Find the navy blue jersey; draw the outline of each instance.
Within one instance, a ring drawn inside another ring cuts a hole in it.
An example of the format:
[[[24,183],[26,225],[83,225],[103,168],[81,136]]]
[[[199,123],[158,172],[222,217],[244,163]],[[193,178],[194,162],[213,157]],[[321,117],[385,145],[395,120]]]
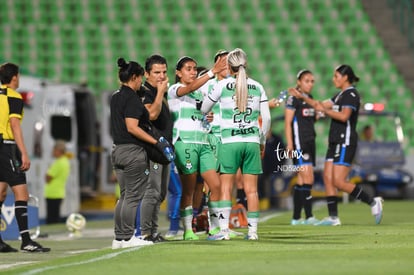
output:
[[[360,97],[355,87],[352,86],[340,92],[331,98],[333,105],[332,110],[339,112],[344,108],[352,108],[352,114],[346,122],[342,122],[334,119],[331,119],[329,134],[329,142],[332,143],[350,145],[357,145],[358,136],[356,128],[360,106]]]
[[[297,142],[302,143],[315,140],[316,132],[315,134],[314,124],[316,120],[316,114],[315,109],[304,101],[297,98],[293,96],[289,96],[286,103],[286,108],[291,109],[295,111],[293,120],[292,121],[292,129],[294,144],[297,144]],[[313,96],[309,95],[310,99]]]

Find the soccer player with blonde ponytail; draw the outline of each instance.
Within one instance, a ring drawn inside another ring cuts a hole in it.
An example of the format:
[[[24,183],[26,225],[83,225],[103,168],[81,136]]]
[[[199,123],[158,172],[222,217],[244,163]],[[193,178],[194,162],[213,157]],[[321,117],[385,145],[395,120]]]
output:
[[[247,240],[258,240],[257,230],[259,214],[259,202],[257,190],[258,175],[262,173],[260,150],[265,145],[265,138],[270,126],[270,114],[268,100],[263,86],[258,82],[248,77],[246,72],[247,56],[243,50],[235,49],[227,55],[227,64],[231,76],[217,83],[204,101],[200,111],[207,114],[216,103],[220,101],[220,127],[222,143],[218,150],[219,169],[221,185],[221,203],[219,219],[221,232],[209,237],[210,240],[229,240],[229,219],[231,208],[231,192],[237,171],[241,169],[248,207],[248,229]],[[259,116],[262,116],[262,128],[259,124]]]
[[[246,63],[247,63],[246,59],[246,55],[243,50],[239,49],[235,49],[232,55],[228,57],[228,64],[231,68],[233,72],[237,73],[236,76],[236,105],[241,113],[246,111],[248,90],[247,85]]]

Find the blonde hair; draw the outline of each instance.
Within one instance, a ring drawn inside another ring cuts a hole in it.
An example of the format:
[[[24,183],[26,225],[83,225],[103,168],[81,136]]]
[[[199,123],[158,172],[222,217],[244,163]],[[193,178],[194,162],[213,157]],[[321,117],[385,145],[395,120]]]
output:
[[[248,90],[247,83],[247,72],[246,74],[247,55],[242,49],[236,48],[228,54],[227,59],[228,64],[232,71],[232,72],[237,73],[236,76],[235,91],[236,89],[236,105],[240,112],[245,112],[247,107]]]

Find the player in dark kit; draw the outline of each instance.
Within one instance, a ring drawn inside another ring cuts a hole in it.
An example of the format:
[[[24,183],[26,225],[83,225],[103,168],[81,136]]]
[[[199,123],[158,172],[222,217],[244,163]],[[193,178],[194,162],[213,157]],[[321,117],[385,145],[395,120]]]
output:
[[[287,144],[286,148],[289,155],[293,158],[293,162],[297,167],[298,172],[297,179],[297,183],[294,187],[293,198],[294,209],[291,225],[314,224],[320,222],[312,215],[312,200],[311,191],[314,180],[313,166],[315,165],[315,133],[314,124],[316,120],[316,113],[314,108],[309,104],[304,101],[293,96],[289,96],[286,103],[285,116],[285,132]],[[297,75],[297,84],[296,89],[304,93],[312,99],[311,93],[314,83],[314,77],[311,71],[305,69],[300,71]],[[301,213],[304,207],[306,219],[301,219]]]
[[[337,199],[337,189],[341,190],[362,201],[371,206],[371,212],[375,219],[376,224],[381,223],[383,208],[381,197],[373,197],[363,191],[360,186],[350,183],[347,179],[353,159],[355,155],[358,139],[356,127],[360,105],[360,96],[354,85],[359,79],[349,65],[339,65],[334,72],[333,81],[336,88],[340,89],[340,92],[330,99],[320,102],[312,99],[294,88],[288,91],[295,96],[303,100],[312,106],[318,111],[322,112],[331,118],[331,123],[329,133],[329,144],[326,156],[324,171],[324,181],[326,192],[329,217],[322,220],[316,225],[326,225],[333,226],[342,225],[338,216]]]

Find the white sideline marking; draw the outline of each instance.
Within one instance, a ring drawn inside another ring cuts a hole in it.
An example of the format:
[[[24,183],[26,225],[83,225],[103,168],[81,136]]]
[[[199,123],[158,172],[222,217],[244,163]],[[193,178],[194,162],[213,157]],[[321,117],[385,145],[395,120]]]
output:
[[[43,267],[43,268],[34,269],[30,271],[21,274],[27,275],[38,274],[50,270],[66,267],[87,264],[97,262],[103,260],[110,259],[117,256],[122,254],[140,249],[142,246],[133,247],[115,252],[95,258],[75,263],[71,263],[59,265]],[[263,217],[259,218],[259,222],[264,222],[275,217],[281,216],[287,212],[278,212],[276,213],[270,214]],[[34,262],[24,262],[20,263],[6,265],[0,265],[0,269],[3,268],[8,268],[17,265],[29,264]],[[111,235],[113,229],[107,230],[101,230],[98,235],[106,236],[110,231]],[[86,252],[94,251],[94,249],[88,249],[90,250],[74,251],[68,253],[74,254]],[[61,236],[55,239],[62,241],[63,240],[71,240],[65,233],[65,237]],[[96,237],[96,231],[92,230],[90,232],[94,231]],[[88,233],[84,235],[89,235]],[[100,249],[95,249],[98,250]]]
[[[21,262],[10,264],[1,264],[0,266],[0,270],[2,269],[6,269],[12,267],[22,265],[34,263],[36,263],[36,261],[27,261],[25,262]]]
[[[44,272],[50,270],[66,267],[74,266],[92,263],[103,260],[110,259],[119,255],[140,249],[143,246],[137,246],[139,247],[134,247],[122,250],[98,257],[83,261],[75,263],[71,263],[52,266],[47,266],[42,268],[34,269],[30,271],[21,274],[29,275],[32,274],[36,274]]]
[[[69,251],[68,254],[79,254],[89,252],[94,252],[100,250],[98,249],[85,249],[83,250]]]
[[[283,215],[287,213],[289,213],[289,211],[281,211],[283,212],[278,212],[264,216],[259,218],[259,222],[265,222],[270,219]],[[319,209],[327,204],[324,202],[317,202],[313,204],[313,210]]]
[[[282,215],[286,213],[284,212],[277,212],[279,213],[275,213],[267,215],[263,217],[261,217],[259,218],[259,222],[266,222],[266,221],[275,217],[281,216]]]

